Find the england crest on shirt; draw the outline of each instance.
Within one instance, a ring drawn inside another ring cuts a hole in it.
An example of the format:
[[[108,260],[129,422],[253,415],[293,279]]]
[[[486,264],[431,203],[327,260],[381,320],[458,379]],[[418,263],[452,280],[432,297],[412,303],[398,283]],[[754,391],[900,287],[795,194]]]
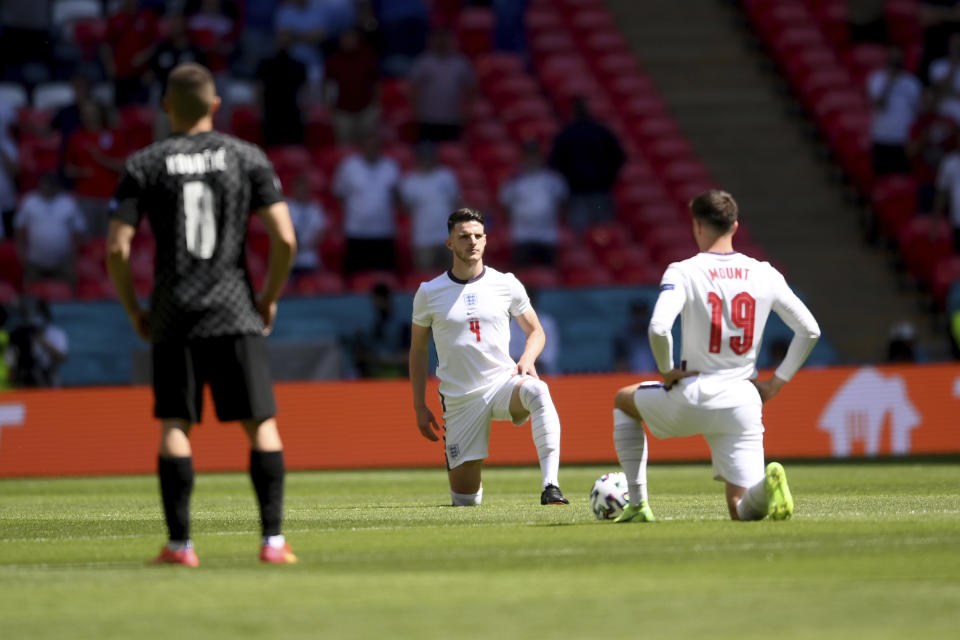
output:
[[[469,308],[473,308],[477,306],[477,295],[474,293],[467,293],[464,297],[465,304]]]

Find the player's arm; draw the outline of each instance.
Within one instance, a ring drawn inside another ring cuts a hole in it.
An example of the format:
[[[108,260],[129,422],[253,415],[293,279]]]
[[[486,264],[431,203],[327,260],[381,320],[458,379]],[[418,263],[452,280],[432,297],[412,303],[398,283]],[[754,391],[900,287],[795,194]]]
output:
[[[294,260],[297,246],[295,233],[286,202],[282,200],[260,208],[256,212],[265,225],[270,236],[270,248],[267,272],[264,286],[258,297],[257,308],[264,322],[266,335],[271,331],[277,308],[277,302],[283,290]]]
[[[132,242],[136,229],[132,224],[116,219],[111,219],[109,227],[106,255],[107,271],[120,300],[136,333],[146,341],[150,341],[148,317],[147,313],[140,305],[137,299],[133,283],[133,278],[130,266],[130,254]]]
[[[682,311],[686,298],[682,285],[682,276],[676,270],[668,268],[661,283],[660,292],[649,323],[648,334],[651,350],[664,381],[665,386],[669,389],[681,378],[695,375],[699,372],[681,370],[674,366],[672,328],[677,316]]]
[[[811,312],[783,280],[772,308],[795,333],[785,356],[773,375],[768,380],[754,380],[763,402],[767,402],[774,397],[802,366],[820,337],[820,328]]]
[[[535,366],[536,359],[540,356],[545,344],[546,336],[536,312],[531,308],[521,314],[514,317],[518,325],[527,337],[524,350],[517,362],[517,374],[522,375],[527,375],[538,377]]]
[[[409,372],[413,397],[413,404],[415,412],[417,425],[422,435],[429,440],[434,441],[439,440],[440,427],[436,419],[426,403],[426,386],[429,364],[429,345],[431,329],[420,325],[415,322],[411,325],[411,336],[409,356]]]

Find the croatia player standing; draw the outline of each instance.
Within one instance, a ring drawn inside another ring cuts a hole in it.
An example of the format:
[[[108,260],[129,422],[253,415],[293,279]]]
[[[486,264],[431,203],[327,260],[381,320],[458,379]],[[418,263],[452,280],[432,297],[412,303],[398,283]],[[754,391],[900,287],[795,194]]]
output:
[[[189,62],[170,71],[163,103],[174,133],[129,157],[116,193],[108,237],[108,271],[136,333],[152,344],[154,414],[162,422],[157,471],[169,538],[155,563],[196,566],[199,562],[190,537],[190,500],[195,482],[190,431],[201,419],[204,386],[209,383],[219,420],[240,422],[250,442],[249,471],[259,505],[263,537],[259,559],[268,563],[291,563],[297,561],[281,532],[285,471],[283,448],[277,425],[266,338],[277,314],[277,304],[296,252],[296,238],[278,178],[264,152],[255,146],[213,130],[213,117],[221,104],[209,69]],[[130,265],[132,242],[143,215],[147,215],[156,243],[154,286],[148,309],[142,308],[135,293]],[[251,210],[263,221],[272,240],[264,288],[255,296],[245,263],[246,230]]]
[[[713,189],[697,196],[691,203],[693,233],[700,253],[686,260],[671,264],[664,273],[649,329],[651,347],[664,383],[641,383],[620,389],[615,397],[614,438],[617,454],[628,480],[631,504],[615,522],[639,522],[655,520],[647,501],[646,470],[647,456],[646,437],[641,420],[657,439],[702,434],[710,447],[714,478],[725,482],[728,510],[733,520],[786,519],[793,514],[793,502],[782,466],[774,461],[764,468],[762,404],[774,397],[803,364],[821,334],[813,315],[788,286],[783,276],[773,266],[734,251],[732,239],[739,226],[737,204],[729,193]],[[757,380],[756,356],[769,312],[775,311],[795,333],[783,361],[768,380]],[[674,364],[671,329],[677,316],[681,315],[681,365]]]
[[[546,383],[538,378],[534,364],[544,345],[544,332],[523,286],[514,275],[483,266],[483,255],[486,243],[483,214],[467,207],[455,211],[449,216],[447,246],[453,253],[453,268],[432,280],[421,284],[414,298],[409,365],[417,425],[422,435],[433,442],[440,439],[441,430],[425,399],[431,332],[439,359],[437,373],[444,420],[443,437],[453,506],[479,505],[482,500],[481,468],[488,451],[491,420],[508,420],[519,426],[529,418],[542,472],[541,504],[568,504],[558,486],[560,422]],[[527,337],[524,352],[516,363],[509,356],[510,318],[514,317]]]

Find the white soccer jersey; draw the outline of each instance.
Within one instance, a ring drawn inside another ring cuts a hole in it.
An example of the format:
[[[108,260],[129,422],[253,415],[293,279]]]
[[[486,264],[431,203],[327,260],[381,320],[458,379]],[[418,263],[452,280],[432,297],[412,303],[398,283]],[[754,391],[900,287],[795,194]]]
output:
[[[677,315],[681,315],[682,359],[687,370],[700,372],[696,402],[705,406],[734,406],[742,400],[728,395],[731,381],[752,379],[757,375],[756,362],[764,328],[771,310],[775,311],[795,333],[785,358],[775,373],[780,379],[789,380],[802,364],[819,337],[819,328],[812,314],[788,286],[783,276],[772,266],[736,252],[725,254],[703,252],[668,267],[661,281],[660,293],[650,321],[651,346],[662,373],[673,368],[671,329]]]
[[[468,281],[456,279],[451,272],[444,273],[430,281],[421,284],[414,298],[412,320],[416,325],[431,328],[439,362],[437,375],[440,380],[439,390],[446,402],[471,399],[483,396],[491,386],[510,373],[515,364],[509,355],[510,317],[521,315],[531,308],[525,289],[513,274],[501,272],[486,266],[480,276]]]

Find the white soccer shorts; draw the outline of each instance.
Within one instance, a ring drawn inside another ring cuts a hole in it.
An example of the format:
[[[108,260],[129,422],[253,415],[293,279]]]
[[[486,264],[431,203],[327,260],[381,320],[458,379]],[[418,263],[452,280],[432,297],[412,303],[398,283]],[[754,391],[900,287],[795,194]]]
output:
[[[735,485],[749,488],[764,478],[764,467],[762,405],[757,394],[757,401],[730,408],[704,408],[690,402],[683,394],[679,385],[667,391],[661,383],[648,382],[641,384],[634,394],[634,403],[652,435],[659,439],[702,435],[708,443],[711,453],[714,479],[729,482]]]
[[[475,395],[470,400],[454,403],[444,400],[444,440],[448,468],[453,469],[467,461],[487,459],[488,455],[490,428],[491,421],[509,421],[519,426],[527,421],[529,414],[525,414],[520,421],[514,421],[510,413],[509,406],[513,391],[524,378],[511,375],[495,382],[481,395]]]

